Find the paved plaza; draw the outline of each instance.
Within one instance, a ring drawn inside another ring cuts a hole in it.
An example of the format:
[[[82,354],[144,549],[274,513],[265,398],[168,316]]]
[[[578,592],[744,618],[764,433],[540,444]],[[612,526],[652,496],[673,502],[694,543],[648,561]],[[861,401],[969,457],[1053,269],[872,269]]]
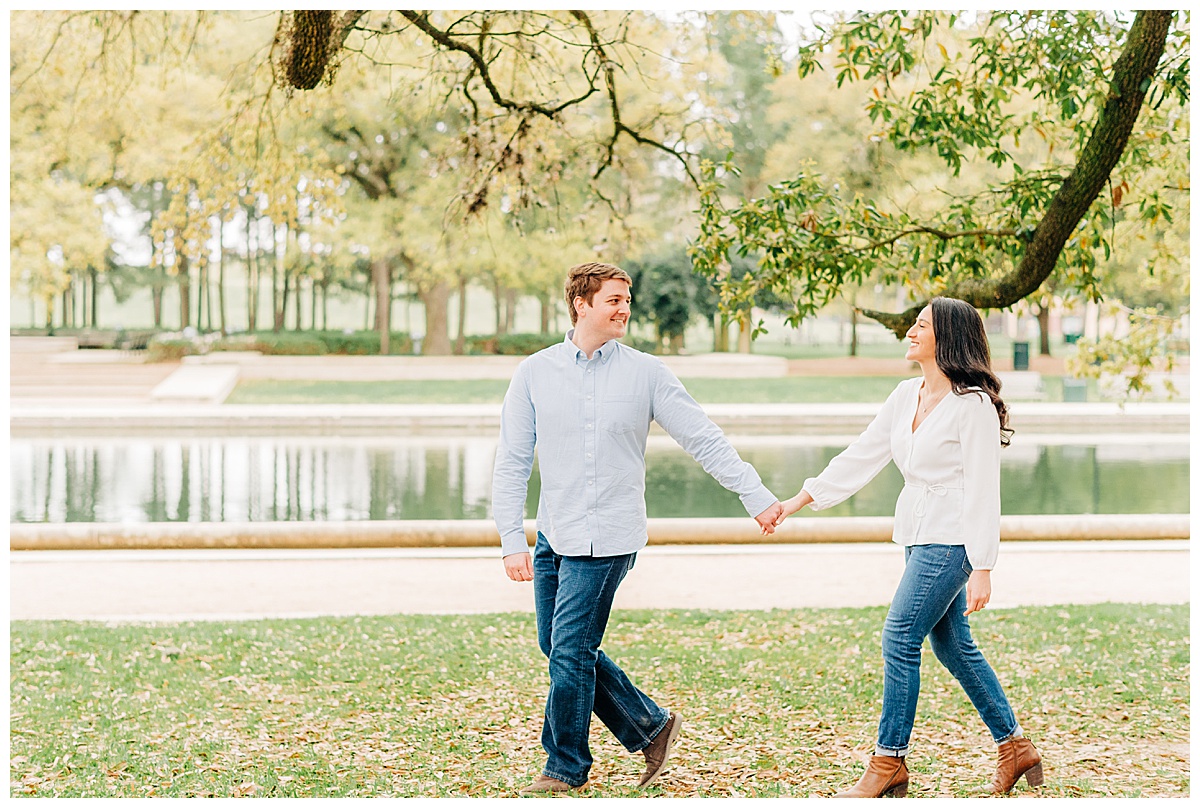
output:
[[[122,621],[173,621],[421,613],[474,613],[533,611],[532,587],[506,579],[497,549],[422,549],[58,551],[10,553],[11,618]],[[652,546],[642,551],[617,596],[617,609],[749,609],[882,606],[888,604],[903,569],[903,549],[887,544]],[[1105,541],[1101,542],[1016,542],[1003,548],[993,578],[992,610],[1020,606],[1118,602],[1141,603],[1189,603],[1189,550],[1187,541]]]

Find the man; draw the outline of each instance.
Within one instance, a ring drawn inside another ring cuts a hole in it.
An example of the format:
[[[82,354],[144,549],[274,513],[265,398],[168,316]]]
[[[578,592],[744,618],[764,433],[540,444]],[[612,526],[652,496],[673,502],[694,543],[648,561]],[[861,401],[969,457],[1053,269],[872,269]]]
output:
[[[599,649],[616,591],[647,541],[645,498],[645,450],[650,421],[656,421],[723,486],[736,493],[767,535],[783,508],[660,359],[620,344],[630,319],[631,279],[621,268],[598,262],[571,267],[565,287],[573,327],[563,342],[532,355],[518,366],[504,400],[493,482],[493,513],[502,541],[504,568],[510,580],[533,581],[539,646],[549,660],[550,685],[541,740],[548,758],[542,773],[520,793],[568,791],[586,784],[592,761],[587,739],[592,711],[630,752],[642,751],[647,766],[639,784],[647,787],[661,774],[683,723],[679,714],[660,707],[631,683],[625,673]],[[537,513],[537,542],[531,559],[523,527],[524,509],[536,445],[542,486]]]

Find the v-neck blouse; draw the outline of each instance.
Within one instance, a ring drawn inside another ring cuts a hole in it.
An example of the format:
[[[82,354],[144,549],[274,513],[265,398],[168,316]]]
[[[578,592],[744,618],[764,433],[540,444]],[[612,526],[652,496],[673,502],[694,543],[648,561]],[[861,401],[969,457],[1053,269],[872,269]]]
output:
[[[820,510],[837,505],[856,493],[893,460],[904,478],[904,486],[897,500],[892,541],[902,545],[948,544],[964,546],[972,569],[992,569],[999,550],[1000,485],[1000,421],[994,406],[982,390],[946,395],[913,430],[922,377],[902,381],[887,399],[873,421],[854,443],[832,460],[821,474],[804,482],[803,489],[813,497],[812,510]]]

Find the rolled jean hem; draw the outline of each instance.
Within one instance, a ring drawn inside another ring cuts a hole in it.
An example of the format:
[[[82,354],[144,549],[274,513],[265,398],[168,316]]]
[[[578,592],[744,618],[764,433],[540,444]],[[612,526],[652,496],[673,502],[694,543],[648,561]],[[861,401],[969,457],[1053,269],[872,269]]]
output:
[[[1024,736],[1022,730],[1019,726],[1010,734],[1002,739],[995,740],[996,745],[1000,745]]]
[[[582,780],[573,781],[573,779],[568,776],[553,771],[545,768],[542,773],[544,776],[553,778],[565,783],[573,787],[578,787],[584,785],[587,781],[587,775],[585,774]]]
[[[666,727],[670,720],[670,711],[667,711],[667,714],[662,723],[657,729],[652,732],[647,740],[636,748],[631,748],[627,750],[631,753],[636,753],[643,750],[654,742],[657,737]]]
[[[909,745],[898,749],[884,747],[877,745],[875,749],[875,755],[879,756],[900,757],[906,757],[909,753],[910,749]]]

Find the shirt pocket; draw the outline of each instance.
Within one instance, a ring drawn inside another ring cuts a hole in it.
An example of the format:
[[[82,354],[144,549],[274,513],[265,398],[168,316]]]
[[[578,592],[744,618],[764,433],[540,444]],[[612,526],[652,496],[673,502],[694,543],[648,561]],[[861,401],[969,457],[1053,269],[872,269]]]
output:
[[[613,434],[622,435],[634,432],[647,424],[646,411],[647,403],[636,397],[611,397],[606,399],[600,412],[601,427],[606,431]]]

